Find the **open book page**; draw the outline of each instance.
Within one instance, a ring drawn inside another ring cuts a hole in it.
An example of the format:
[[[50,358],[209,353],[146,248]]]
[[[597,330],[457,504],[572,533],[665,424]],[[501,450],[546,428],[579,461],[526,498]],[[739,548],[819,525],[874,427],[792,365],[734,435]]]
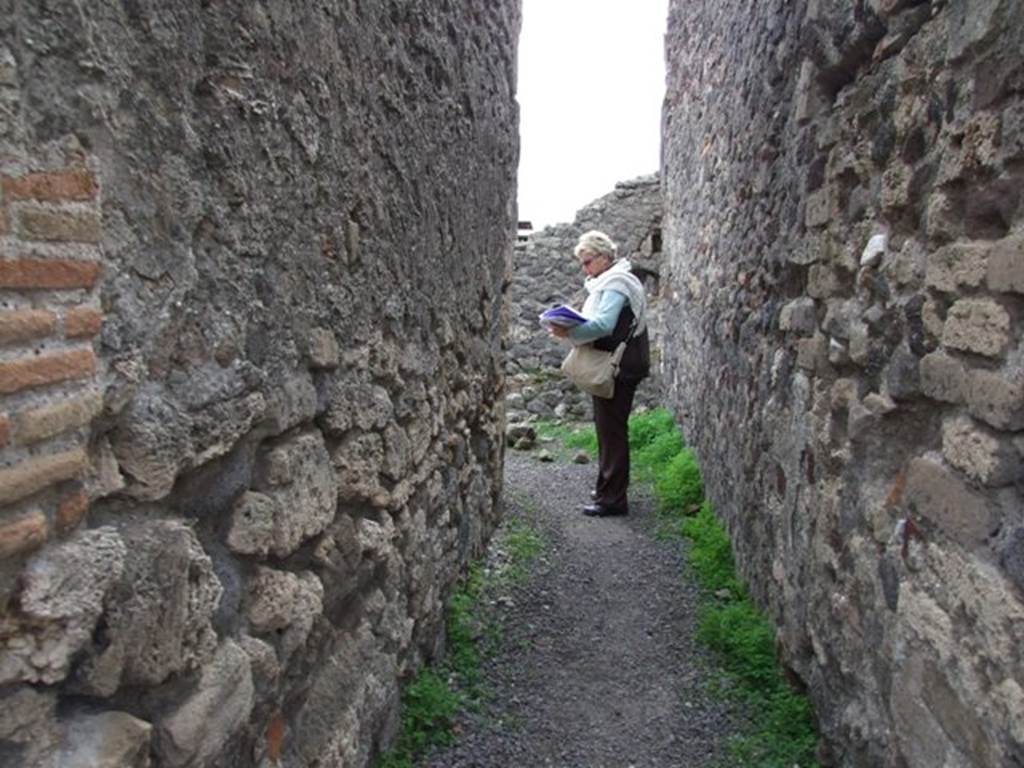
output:
[[[587,322],[587,318],[565,305],[561,305],[551,308],[542,313],[539,317],[539,322],[545,327],[553,325],[565,327],[573,327],[582,323]]]

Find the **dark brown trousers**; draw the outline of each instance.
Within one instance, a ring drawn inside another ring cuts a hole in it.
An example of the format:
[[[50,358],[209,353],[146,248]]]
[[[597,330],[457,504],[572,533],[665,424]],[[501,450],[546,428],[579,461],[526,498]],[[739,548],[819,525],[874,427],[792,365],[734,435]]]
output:
[[[596,503],[608,506],[628,507],[627,493],[630,476],[630,464],[628,430],[628,422],[638,382],[628,382],[616,381],[614,396],[609,399],[593,396],[593,409],[598,445],[598,474],[595,498]]]

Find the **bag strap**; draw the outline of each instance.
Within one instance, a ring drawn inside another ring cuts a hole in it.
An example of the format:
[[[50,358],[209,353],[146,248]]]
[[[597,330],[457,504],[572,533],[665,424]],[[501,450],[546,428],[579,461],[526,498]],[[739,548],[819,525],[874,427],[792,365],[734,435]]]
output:
[[[612,362],[615,369],[617,370],[622,357],[628,343],[634,335],[638,322],[637,318],[634,316],[630,326],[629,332],[624,340],[618,344],[612,355]]]

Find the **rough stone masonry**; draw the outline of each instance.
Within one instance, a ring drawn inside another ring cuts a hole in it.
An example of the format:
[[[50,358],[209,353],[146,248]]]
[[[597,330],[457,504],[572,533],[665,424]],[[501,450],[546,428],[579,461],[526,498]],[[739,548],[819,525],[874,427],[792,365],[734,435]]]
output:
[[[697,448],[714,508],[727,521],[746,578],[777,624],[780,651],[797,679],[809,689],[831,749],[821,751],[825,764],[879,768],[1024,766],[1024,344],[1024,4],[1018,0],[769,0],[673,0],[667,37],[669,76],[663,119],[664,222],[668,267],[666,376],[688,440]]]
[[[256,1],[77,3],[0,0],[0,764],[6,766],[361,766],[395,734],[398,681],[443,650],[443,601],[467,560],[479,553],[499,515],[503,424],[502,294],[515,236],[515,171],[518,157],[515,57],[520,5],[512,0],[278,3]]]

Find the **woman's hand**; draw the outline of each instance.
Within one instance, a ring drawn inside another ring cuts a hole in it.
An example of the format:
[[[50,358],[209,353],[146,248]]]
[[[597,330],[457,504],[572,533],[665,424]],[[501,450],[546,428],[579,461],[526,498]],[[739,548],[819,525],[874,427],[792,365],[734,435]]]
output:
[[[569,334],[569,328],[557,325],[550,325],[548,328],[550,335],[563,339],[568,338]]]

